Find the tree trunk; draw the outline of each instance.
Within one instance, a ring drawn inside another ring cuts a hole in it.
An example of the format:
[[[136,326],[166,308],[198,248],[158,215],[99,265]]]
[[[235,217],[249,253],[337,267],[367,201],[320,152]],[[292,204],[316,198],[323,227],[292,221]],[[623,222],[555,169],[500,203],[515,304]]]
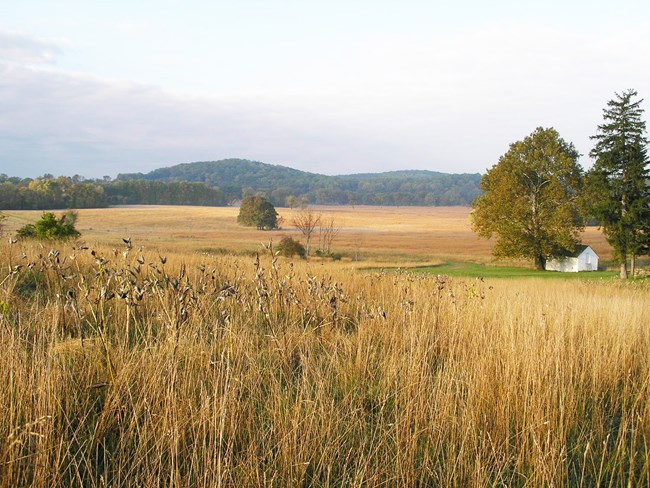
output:
[[[627,264],[627,252],[628,248],[626,244],[625,251],[622,256],[620,271],[620,279],[628,279]],[[621,221],[625,222],[625,218],[627,214],[627,196],[624,192],[621,198]],[[623,181],[627,180],[626,179],[625,174],[625,166],[624,164],[623,175]]]
[[[545,268],[545,259],[543,256],[539,255],[535,257],[535,268],[538,270],[544,270]]]
[[[620,278],[623,279],[628,279],[627,264],[626,260],[623,260],[620,265]]]
[[[636,255],[634,254],[632,254],[630,264],[630,274],[633,279],[635,277],[636,261]]]

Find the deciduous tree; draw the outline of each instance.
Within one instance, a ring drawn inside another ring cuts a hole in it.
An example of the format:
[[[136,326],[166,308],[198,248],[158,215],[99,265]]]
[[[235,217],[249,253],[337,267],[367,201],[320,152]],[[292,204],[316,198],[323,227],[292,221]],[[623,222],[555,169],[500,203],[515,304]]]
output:
[[[247,196],[242,199],[240,207],[240,211],[237,220],[240,224],[248,226],[255,226],[261,230],[277,229],[279,225],[279,217],[273,205],[266,199],[260,196]]]
[[[334,240],[340,232],[340,228],[333,217],[321,217],[319,224],[319,242],[321,251],[326,255],[330,255],[332,251],[332,244]]]
[[[473,229],[482,237],[489,238],[497,236],[493,254],[497,257],[533,258],[537,269],[543,269],[548,258],[555,257],[568,250],[573,250],[579,242],[580,233],[584,227],[584,216],[582,204],[583,177],[581,169],[577,162],[579,155],[573,145],[563,140],[554,128],[538,128],[522,141],[517,141],[481,179],[481,187],[484,193],[473,202]]]
[[[310,209],[306,208],[295,214],[292,220],[293,225],[300,231],[305,238],[305,245],[306,255],[310,256],[310,246],[313,233],[319,224],[322,216]]]

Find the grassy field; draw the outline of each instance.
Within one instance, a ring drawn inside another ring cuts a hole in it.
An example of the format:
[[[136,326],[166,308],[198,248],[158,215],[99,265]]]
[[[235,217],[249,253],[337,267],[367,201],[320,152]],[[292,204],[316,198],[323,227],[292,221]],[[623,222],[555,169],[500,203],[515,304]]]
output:
[[[479,263],[446,261],[440,264],[425,266],[417,266],[409,267],[408,271],[416,273],[424,273],[436,275],[445,275],[455,277],[482,278],[493,278],[508,279],[527,278],[548,279],[555,280],[559,279],[566,280],[592,280],[615,279],[620,275],[617,271],[605,271],[570,273],[565,273],[541,271],[526,267],[502,266],[488,265]],[[396,268],[400,270],[404,268]]]
[[[491,262],[492,242],[478,239],[471,229],[469,217],[470,208],[462,207],[316,207],[317,211],[328,217],[332,217],[341,230],[334,244],[334,250],[343,253],[349,258],[382,262],[427,262],[438,263],[442,260]],[[237,225],[236,220],[238,209],[230,207],[186,207],[142,206],[105,209],[80,210],[78,227],[87,242],[98,245],[117,246],[121,241],[121,237],[130,237],[139,244],[148,248],[171,252],[231,252],[242,253],[259,251],[262,242],[278,241],[285,235],[299,236],[298,231],[290,226],[294,210],[281,208],[277,210],[284,219],[283,230],[263,232]],[[588,228],[584,235],[584,243],[590,245],[603,260],[611,258],[611,251],[601,232],[594,228]],[[9,230],[14,231],[17,227],[38,219],[43,212],[37,211],[5,212],[9,218]]]
[[[229,209],[130,209],[81,212],[80,225],[87,245],[0,242],[0,486],[68,487],[193,486],[649,486],[650,482],[650,287],[648,281],[466,278],[432,273],[356,272],[354,262],[307,261],[201,252],[202,248],[229,248],[242,235],[245,250],[260,250],[259,233],[234,227]],[[339,218],[348,217],[344,233],[366,236],[363,251],[378,262],[438,261],[445,270],[445,254],[454,255],[453,238],[446,252],[409,255],[410,241],[395,251],[375,237],[419,236],[430,245],[437,238],[425,236],[427,224],[443,243],[445,233],[465,232],[467,209],[439,209],[440,223],[431,218],[437,209],[391,209],[373,226],[370,217],[384,215],[379,209],[340,209]],[[456,241],[455,250],[479,265],[489,262],[489,245]],[[41,213],[11,213],[13,226]],[[132,236],[132,249],[123,244],[122,236]],[[401,222],[402,227],[391,231],[390,222]]]

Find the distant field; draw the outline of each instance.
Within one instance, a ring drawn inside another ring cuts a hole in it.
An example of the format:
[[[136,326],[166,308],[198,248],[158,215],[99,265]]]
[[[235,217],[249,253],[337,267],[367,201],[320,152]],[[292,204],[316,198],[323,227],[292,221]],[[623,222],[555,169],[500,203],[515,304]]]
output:
[[[491,261],[492,242],[477,238],[471,230],[469,217],[470,209],[465,207],[395,207],[335,206],[331,207],[315,207],[317,211],[334,218],[341,230],[333,246],[335,251],[364,260],[375,260],[381,262],[438,262],[450,259],[479,262]],[[299,235],[291,226],[292,209],[279,208],[278,212],[284,219],[283,230],[265,232],[239,226],[236,222],[238,207],[129,206],[104,209],[79,210],[78,228],[87,242],[111,246],[119,246],[122,237],[131,237],[136,244],[164,251],[195,252],[254,252],[270,240],[277,242],[285,235]],[[605,260],[611,258],[611,251],[601,232],[594,228],[588,228],[584,235],[584,243],[589,245]],[[43,212],[37,211],[8,211],[10,232],[26,223],[35,221]]]

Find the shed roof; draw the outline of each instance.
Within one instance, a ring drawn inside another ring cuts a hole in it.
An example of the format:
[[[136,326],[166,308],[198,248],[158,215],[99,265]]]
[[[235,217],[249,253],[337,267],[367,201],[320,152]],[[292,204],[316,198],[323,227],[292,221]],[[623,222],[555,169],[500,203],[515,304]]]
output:
[[[577,245],[574,251],[572,252],[567,252],[563,253],[564,258],[565,257],[575,257],[573,258],[580,256],[587,248],[591,247],[587,245]],[[592,248],[592,252],[596,253]]]

